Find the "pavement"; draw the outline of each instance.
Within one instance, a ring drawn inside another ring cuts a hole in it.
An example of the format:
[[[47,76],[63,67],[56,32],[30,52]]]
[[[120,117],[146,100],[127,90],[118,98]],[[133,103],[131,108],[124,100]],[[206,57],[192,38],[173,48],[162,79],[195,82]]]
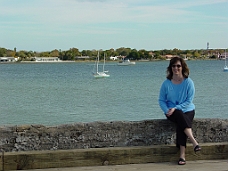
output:
[[[139,171],[137,170],[144,171],[228,171],[228,159],[224,160],[206,160],[188,161],[187,160],[186,165],[177,165],[177,161],[176,163],[172,162],[156,163],[138,164],[118,165],[99,166],[79,167],[56,168],[43,169],[39,169],[27,170],[25,171]]]

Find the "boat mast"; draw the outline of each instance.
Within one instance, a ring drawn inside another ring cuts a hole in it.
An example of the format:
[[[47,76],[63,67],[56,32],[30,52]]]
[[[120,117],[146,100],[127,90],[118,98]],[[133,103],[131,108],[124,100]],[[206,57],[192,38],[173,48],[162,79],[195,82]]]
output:
[[[226,66],[226,48],[225,50],[225,68]]]
[[[104,55],[104,59],[103,68],[103,72],[104,72],[105,60],[105,52]]]
[[[98,50],[97,61],[97,74],[98,72],[98,68],[99,64],[98,66],[99,60],[99,52]]]

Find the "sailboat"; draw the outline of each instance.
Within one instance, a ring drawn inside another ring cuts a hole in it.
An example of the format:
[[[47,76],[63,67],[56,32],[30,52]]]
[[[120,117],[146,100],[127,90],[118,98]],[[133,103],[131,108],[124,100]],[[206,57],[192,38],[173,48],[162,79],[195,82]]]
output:
[[[121,60],[118,64],[117,62],[117,65],[122,66],[134,65],[137,63],[133,62],[132,62],[128,59],[122,58],[122,62]]]
[[[99,70],[99,50],[98,52],[97,59],[96,60],[96,64],[95,62],[96,66],[96,72],[93,73],[93,74],[95,78],[101,78],[110,77],[110,75],[106,73],[109,71],[105,71],[104,66],[105,68],[105,53],[104,56],[103,69],[100,73]]]
[[[228,71],[228,66],[226,64],[226,57],[227,59],[226,54],[226,49],[225,51],[225,62],[224,69],[222,70],[227,71]]]

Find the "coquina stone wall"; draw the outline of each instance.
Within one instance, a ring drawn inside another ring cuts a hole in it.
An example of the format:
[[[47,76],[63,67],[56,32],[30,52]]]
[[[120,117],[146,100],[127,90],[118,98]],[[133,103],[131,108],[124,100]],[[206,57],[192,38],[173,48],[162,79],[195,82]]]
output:
[[[20,151],[45,150],[76,149],[112,147],[142,146],[169,144],[175,144],[175,125],[171,122],[167,120],[145,120],[145,121],[123,122],[125,121],[104,122],[78,123],[54,126],[32,125],[8,126],[0,126],[0,150],[4,150],[5,152]],[[199,143],[220,142],[228,142],[228,119],[195,119],[193,123],[193,131],[194,135],[199,142]]]

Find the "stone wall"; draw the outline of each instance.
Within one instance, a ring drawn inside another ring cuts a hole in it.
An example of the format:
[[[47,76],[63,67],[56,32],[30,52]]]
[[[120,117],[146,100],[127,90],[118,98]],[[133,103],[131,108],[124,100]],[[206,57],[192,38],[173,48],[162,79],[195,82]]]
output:
[[[7,152],[18,151],[46,150],[77,149],[111,147],[143,146],[170,144],[175,144],[175,125],[171,122],[167,120],[144,120],[146,121],[124,122],[120,121],[110,122],[102,122],[80,123],[62,125],[54,126],[32,125],[8,126],[0,126],[0,150],[3,150]],[[193,123],[193,131],[194,135],[199,142],[199,143],[220,142],[228,142],[228,119],[195,119]]]

